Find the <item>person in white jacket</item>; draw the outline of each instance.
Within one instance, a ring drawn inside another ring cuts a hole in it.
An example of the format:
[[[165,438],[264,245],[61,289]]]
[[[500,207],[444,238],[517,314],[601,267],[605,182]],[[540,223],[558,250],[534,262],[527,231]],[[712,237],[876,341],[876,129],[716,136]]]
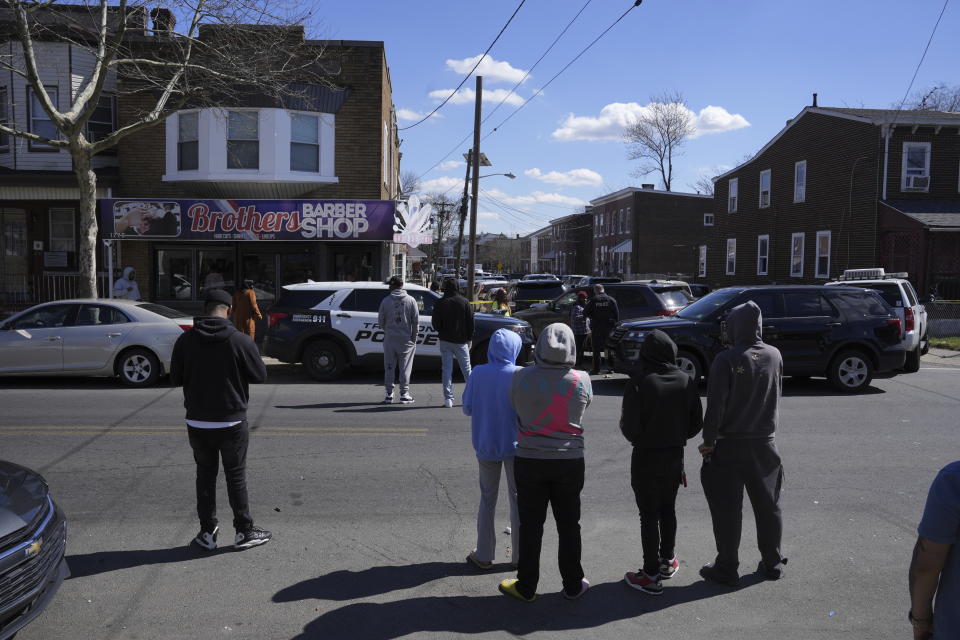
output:
[[[141,300],[139,288],[134,278],[136,273],[133,267],[128,266],[124,269],[122,277],[114,283],[112,294],[112,298],[119,298],[133,300]]]
[[[398,276],[392,276],[389,281],[390,292],[379,305],[378,322],[384,333],[383,348],[384,348],[385,392],[384,404],[392,404],[394,396],[393,392],[395,380],[399,370],[400,404],[409,404],[415,402],[409,391],[409,384],[416,347],[419,324],[419,310],[416,301],[403,290],[403,280]]]

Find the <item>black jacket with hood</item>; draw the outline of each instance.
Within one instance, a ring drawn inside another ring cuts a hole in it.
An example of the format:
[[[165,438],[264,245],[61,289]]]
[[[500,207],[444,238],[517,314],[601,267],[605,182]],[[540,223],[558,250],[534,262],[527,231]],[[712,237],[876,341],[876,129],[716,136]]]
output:
[[[708,383],[707,406],[703,429],[703,443],[712,447],[718,439],[773,439],[778,421],[779,401],[782,389],[783,362],[778,349],[763,342],[761,335],[762,321],[760,308],[751,300],[732,309],[726,320],[726,329],[733,345],[716,356],[710,369]]]
[[[194,327],[178,337],[173,350],[170,375],[172,384],[183,387],[187,420],[220,422],[245,420],[249,394],[249,382],[261,383],[266,380],[267,372],[257,346],[250,337],[238,331],[227,318],[199,317],[194,319]]]
[[[465,297],[459,294],[456,282],[451,280],[444,283],[444,296],[436,302],[432,316],[432,326],[438,333],[439,340],[456,344],[465,344],[472,339],[474,332],[474,317],[468,301]]]
[[[676,365],[677,346],[667,334],[658,329],[647,335],[641,347],[641,355],[643,359],[643,372],[628,381],[624,394],[620,426],[623,434],[635,447],[642,449],[663,449],[684,447],[688,439],[699,433],[702,423],[702,406],[696,382]]]

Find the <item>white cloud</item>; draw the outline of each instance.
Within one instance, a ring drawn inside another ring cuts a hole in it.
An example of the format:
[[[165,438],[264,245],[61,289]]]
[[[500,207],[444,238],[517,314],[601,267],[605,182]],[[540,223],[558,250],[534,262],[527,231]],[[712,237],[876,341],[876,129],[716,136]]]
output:
[[[649,110],[649,105],[644,106],[635,102],[625,103],[618,102],[604,106],[597,117],[568,115],[559,128],[552,132],[551,137],[561,141],[575,141],[579,140],[596,141],[621,140],[625,129]],[[750,126],[749,122],[740,114],[732,114],[722,107],[709,105],[697,113],[687,108],[693,123],[695,131],[692,137],[725,132]]]
[[[428,96],[438,102],[442,101],[452,94],[450,101],[451,104],[474,104],[476,97],[475,89],[464,88],[454,93],[454,89],[443,89],[431,91]],[[483,102],[499,102],[504,101],[509,105],[518,106],[524,102],[525,99],[515,93],[511,93],[506,89],[483,89]]]
[[[526,210],[531,206],[540,204],[570,206],[571,207],[583,206],[589,204],[588,202],[577,198],[557,193],[549,193],[538,191],[534,191],[527,195],[519,196],[510,195],[496,189],[485,190],[485,195],[488,195],[507,204]]]
[[[570,170],[565,172],[551,171],[543,174],[539,168],[533,168],[523,172],[527,176],[548,183],[563,186],[600,186],[603,182],[602,176],[598,173],[589,169],[583,168]]]
[[[420,193],[444,193],[448,191],[458,190],[462,191],[463,185],[463,179],[449,176],[443,176],[434,179],[423,181],[421,184]]]
[[[451,160],[440,163],[437,168],[441,171],[449,171],[455,169],[459,167],[464,167],[466,163],[464,161],[454,160]]]
[[[478,212],[478,219],[499,219],[500,215],[495,212]]]
[[[513,67],[507,61],[498,61],[489,56],[484,56],[474,72],[477,75],[483,76],[485,80],[492,82],[503,82],[516,83],[520,81],[527,72]],[[446,66],[455,72],[462,75],[469,73],[481,58],[481,54],[473,57],[460,60],[446,59]]]
[[[421,113],[411,109],[401,108],[396,113],[398,120],[405,121],[419,121],[428,115],[425,113]],[[437,118],[443,118],[442,113],[437,112],[430,115],[430,119]]]

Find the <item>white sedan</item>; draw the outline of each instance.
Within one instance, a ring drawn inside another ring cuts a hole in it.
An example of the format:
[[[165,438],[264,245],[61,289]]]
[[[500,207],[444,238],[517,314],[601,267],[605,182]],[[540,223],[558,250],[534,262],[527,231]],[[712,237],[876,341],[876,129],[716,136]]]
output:
[[[57,375],[118,377],[127,386],[142,387],[154,384],[160,376],[169,371],[173,347],[178,336],[193,326],[193,319],[182,312],[152,303],[115,299],[73,299],[40,304],[19,313],[0,324],[0,375]]]

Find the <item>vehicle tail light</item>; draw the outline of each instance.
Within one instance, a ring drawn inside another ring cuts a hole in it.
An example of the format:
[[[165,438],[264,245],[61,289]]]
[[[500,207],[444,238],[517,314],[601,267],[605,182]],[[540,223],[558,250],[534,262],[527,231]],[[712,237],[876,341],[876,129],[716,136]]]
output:
[[[914,330],[915,315],[912,307],[905,307],[905,316],[904,331],[907,332]]]
[[[899,317],[896,317],[887,319],[887,324],[896,327],[897,332],[900,333],[901,329],[901,323]]]
[[[269,322],[269,327],[272,328],[276,326],[282,320],[290,316],[290,314],[282,312],[269,312],[268,316]]]
[[[679,309],[677,309],[665,308],[659,312],[659,315],[666,316],[671,316],[677,313]]]
[[[181,328],[181,330],[185,332],[188,331],[193,328],[193,324],[178,324],[179,328]]]

